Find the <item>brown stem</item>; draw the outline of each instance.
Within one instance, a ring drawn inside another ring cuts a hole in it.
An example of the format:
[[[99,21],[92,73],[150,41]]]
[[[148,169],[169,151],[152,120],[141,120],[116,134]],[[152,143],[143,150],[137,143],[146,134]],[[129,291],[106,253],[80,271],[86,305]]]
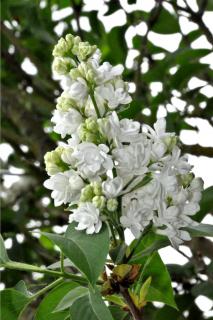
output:
[[[151,12],[149,18],[147,22],[147,31],[143,38],[142,37],[141,43],[140,50],[139,48],[140,53],[137,60],[137,69],[135,73],[134,80],[134,81],[136,85],[135,97],[137,97],[140,95],[144,96],[145,102],[146,104],[150,104],[149,103],[147,99],[147,94],[146,94],[148,89],[146,86],[145,82],[141,78],[141,65],[145,56],[147,56],[150,61],[150,57],[147,51],[147,47],[148,37],[149,32],[153,27],[157,21],[160,14],[162,8],[162,4],[163,0],[158,0],[157,2],[156,0],[156,5],[152,11]]]
[[[187,2],[184,1],[186,5],[186,7],[179,6],[176,2],[177,1],[174,1],[168,2],[174,6],[173,7],[180,11],[186,12],[186,13],[190,14],[190,17],[192,21],[198,24],[200,28],[203,32],[207,38],[209,42],[213,45],[213,37],[211,32],[205,24],[202,19],[202,16],[204,12],[205,8],[207,4],[207,1],[203,0],[202,2],[202,6],[200,8],[199,12],[196,12],[192,10],[190,6],[188,6]],[[168,1],[166,0],[167,3]]]
[[[137,308],[134,304],[132,300],[130,295],[129,294],[128,289],[123,287],[123,286],[120,285],[120,291],[124,298],[129,308],[134,320],[142,320],[142,311]]]
[[[183,152],[186,153],[187,153],[199,156],[213,157],[213,148],[211,147],[203,147],[197,144],[195,145],[184,145],[183,148]]]

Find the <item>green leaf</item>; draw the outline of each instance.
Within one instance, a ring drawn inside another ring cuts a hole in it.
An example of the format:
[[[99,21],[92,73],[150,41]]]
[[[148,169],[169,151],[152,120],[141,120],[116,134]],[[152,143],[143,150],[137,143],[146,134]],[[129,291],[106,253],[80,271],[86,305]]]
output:
[[[128,313],[120,308],[121,307],[115,306],[109,306],[109,309],[112,315],[114,320],[125,320],[130,318],[128,317],[127,319]]]
[[[15,286],[14,288],[18,291],[22,293],[26,296],[31,297],[31,294],[28,290],[24,281],[22,280],[20,280]]]
[[[209,237],[213,237],[213,225],[205,224],[199,224],[198,226],[185,228],[190,234],[193,237],[204,237],[208,236]]]
[[[211,50],[207,49],[193,49],[185,48],[187,49],[180,50],[179,53],[176,58],[176,63],[181,64],[179,65],[186,63],[190,61],[190,63],[199,59],[211,53]]]
[[[162,8],[159,16],[157,21],[152,28],[153,31],[159,33],[165,34],[169,34],[176,33],[180,31],[179,23],[178,22],[178,18],[174,15],[167,11],[166,9]]]
[[[88,288],[79,286],[79,287],[74,288],[74,289],[67,293],[59,303],[55,309],[54,312],[56,312],[64,310],[70,307],[78,298],[82,297],[87,294],[88,294]]]
[[[213,2],[211,0],[207,0],[209,1],[206,1],[206,5],[204,11],[213,11]],[[203,4],[204,1],[200,0],[197,0],[198,4],[199,7],[201,4]]]
[[[9,256],[8,258],[7,252],[5,248],[4,241],[1,235],[0,236],[0,264],[3,264],[9,261],[10,261]]]
[[[171,79],[170,83],[172,88],[179,89],[179,90],[183,88],[188,81],[192,76],[197,76],[206,69],[208,68],[208,65],[207,64],[195,63],[184,63],[186,64],[182,64],[177,71],[173,76]]]
[[[19,319],[20,316],[25,307],[31,302],[31,299],[27,296],[21,292],[13,289],[7,289],[0,292],[1,310],[1,314],[2,318],[0,317],[1,320],[11,319]]]
[[[133,255],[131,259],[130,258],[130,263],[135,264],[140,263],[142,257],[144,257],[151,254],[155,251],[161,248],[168,246],[170,243],[167,237],[160,235],[156,234],[153,230],[151,230],[145,235],[144,235],[140,243],[135,250]],[[133,249],[137,241],[138,240],[135,240],[131,243],[130,247],[131,251]]]
[[[62,311],[57,313],[53,313],[54,310],[64,295],[66,295],[69,291],[74,289],[75,288],[79,285],[73,282],[64,282],[49,292],[42,301],[39,306],[36,312],[35,319],[36,320],[62,320],[66,319],[69,314],[69,311]]]
[[[79,299],[74,302],[70,309],[70,314],[72,319],[76,319],[87,320],[91,319],[94,320],[113,320],[112,316],[109,310],[105,304],[101,296],[97,290],[93,291],[94,290],[90,289],[89,295],[83,297]]]
[[[101,320],[112,320],[112,317],[110,312],[104,302],[97,288],[93,289],[94,288],[90,288],[89,293],[89,297],[90,303],[96,315],[98,315],[98,318],[99,316]]]
[[[174,299],[172,286],[171,285],[171,281],[169,273],[160,256],[157,252],[153,252],[151,256],[142,258],[136,262],[139,263],[143,266],[140,277],[141,281],[144,282],[147,278],[151,277],[152,279],[146,299],[148,301],[157,301],[162,302],[171,306],[172,307],[176,308],[176,304]]]
[[[54,269],[52,270],[56,269],[60,269],[61,267],[61,261],[57,261],[59,262],[56,262],[52,264],[47,267],[49,269]],[[64,258],[64,267],[72,267],[74,266],[72,262],[71,263],[70,259],[66,258],[65,260]]]
[[[68,227],[65,236],[47,233],[42,233],[45,235],[57,245],[59,246],[62,251],[74,264],[87,278],[91,284],[95,284],[96,281],[103,269],[108,252],[109,248],[109,234],[107,226],[104,224],[101,230],[98,234],[88,235],[84,231],[80,231],[75,229],[75,224],[71,223]]]
[[[191,278],[196,276],[196,272],[193,263],[189,262],[183,265],[173,264],[167,264],[167,268],[169,272],[172,279],[174,278],[177,279],[177,282],[181,282],[183,278],[186,279],[191,279]]]
[[[114,246],[111,250],[110,248],[109,254],[114,263],[117,264],[121,263],[124,257],[126,252],[127,246],[125,243],[120,243],[120,244],[115,247]]]
[[[192,218],[195,220],[199,222],[204,218],[206,214],[213,212],[213,205],[212,201],[213,197],[213,186],[210,187],[206,189],[202,192],[202,198],[200,204],[200,211]]]
[[[105,296],[105,298],[106,300],[111,302],[122,307],[126,306],[126,304],[122,298],[118,295],[114,295],[116,294],[112,295],[109,295]]]
[[[213,287],[211,282],[209,281],[205,282],[204,282],[197,284],[194,286],[193,287],[191,291],[194,296],[196,297],[200,295],[204,295],[210,299],[212,299],[213,301]]]

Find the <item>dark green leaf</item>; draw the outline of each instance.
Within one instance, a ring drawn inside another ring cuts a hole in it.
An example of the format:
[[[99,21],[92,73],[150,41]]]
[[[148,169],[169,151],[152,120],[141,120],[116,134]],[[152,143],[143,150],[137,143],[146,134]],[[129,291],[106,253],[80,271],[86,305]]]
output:
[[[88,288],[79,286],[77,287],[76,287],[72,290],[67,293],[62,299],[57,306],[54,311],[55,312],[61,311],[66,309],[70,307],[75,301],[81,297],[86,296],[84,295],[88,294]]]
[[[208,297],[208,298],[213,300],[213,287],[211,282],[209,281],[205,282],[203,282],[195,285],[192,289],[191,291],[194,296],[196,297],[200,295],[204,295]]]
[[[110,255],[110,256],[115,263],[116,264],[118,264],[122,262],[122,260],[125,255],[127,247],[125,243],[123,243],[111,249],[109,253]]]
[[[117,306],[109,306],[109,309],[112,315],[114,320],[122,320],[126,319],[127,314],[128,316],[127,312],[123,311],[122,308],[121,308]]]
[[[158,249],[162,248],[169,245],[170,242],[169,241],[167,237],[160,235],[156,234],[154,231],[150,230],[142,239],[140,243],[137,247],[130,261],[132,263],[136,263],[134,264],[140,263],[142,257],[146,256],[151,254]],[[135,240],[131,243],[130,248],[133,249],[137,241],[138,240]]]
[[[213,186],[210,187],[204,190],[202,194],[202,198],[200,204],[200,211],[192,218],[195,220],[199,222],[204,218],[206,214],[211,213],[213,212]]]
[[[9,258],[8,256],[5,248],[4,241],[1,235],[0,236],[0,264],[2,264],[11,260]]]
[[[79,285],[73,282],[64,282],[55,288],[47,294],[40,304],[36,312],[35,319],[36,320],[65,320],[69,313],[69,311],[63,311],[55,313],[53,313],[54,310],[63,297],[65,295],[71,290],[72,290],[77,287]]]
[[[159,16],[157,21],[152,28],[152,30],[158,33],[167,34],[169,34],[176,33],[180,31],[180,29],[177,17],[166,10],[167,9],[162,8],[162,9]]]
[[[213,11],[213,2],[210,0],[205,1],[206,4],[204,8],[204,11]],[[201,0],[197,0],[199,6],[205,2]]]
[[[139,263],[143,266],[140,277],[141,281],[143,282],[149,277],[153,278],[152,279],[146,299],[148,301],[159,301],[169,305],[172,307],[176,308],[176,304],[174,299],[172,286],[171,285],[171,281],[169,273],[166,267],[161,259],[159,253],[155,252],[148,257],[149,258],[145,257],[137,260],[137,263]]]
[[[188,230],[190,234],[192,237],[204,237],[208,236],[209,237],[213,237],[213,225],[203,224],[199,224],[199,225],[194,227],[190,227],[186,228],[187,232]]]
[[[102,299],[100,295],[97,291],[90,290],[90,294],[79,299],[74,302],[70,309],[70,314],[72,319],[90,320],[113,320],[112,316],[109,310]]]
[[[47,233],[42,233],[45,235],[57,245],[59,246],[62,251],[86,277],[87,277],[91,284],[94,284],[99,276],[103,269],[108,252],[109,248],[109,234],[107,226],[104,224],[101,230],[98,234],[88,235],[84,231],[80,231],[75,229],[75,224],[71,223],[68,227],[65,236]]]
[[[27,296],[21,292],[13,289],[7,289],[0,292],[1,308],[1,316],[4,317],[0,319],[5,320],[9,319],[13,320],[18,319],[24,309],[31,301],[31,299]]]
[[[182,89],[192,76],[197,76],[206,69],[208,68],[208,65],[203,64],[199,63],[185,63],[187,64],[182,64],[177,71],[173,76],[171,79],[171,87],[177,89]]]
[[[56,262],[48,266],[48,269],[54,269],[52,270],[56,269],[60,269],[61,267],[61,261],[57,261],[59,262]],[[70,267],[74,266],[72,262],[71,263],[70,259],[66,258],[65,260],[64,258],[64,267]]]
[[[192,63],[192,62],[197,60],[211,53],[211,50],[207,49],[191,49],[187,48],[183,50],[180,50],[180,52],[176,57],[176,62],[181,65],[181,64],[189,62]]]
[[[20,280],[15,286],[14,288],[18,291],[24,294],[25,296],[30,297],[31,297],[31,294],[28,290],[24,281],[22,280]]]

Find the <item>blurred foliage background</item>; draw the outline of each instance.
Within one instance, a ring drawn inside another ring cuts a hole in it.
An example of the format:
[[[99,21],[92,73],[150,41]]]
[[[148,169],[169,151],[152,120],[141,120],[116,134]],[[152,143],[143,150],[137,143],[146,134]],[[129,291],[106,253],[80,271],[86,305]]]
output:
[[[183,130],[199,130],[186,121],[191,118],[205,118],[212,126],[213,119],[212,96],[205,91],[213,82],[213,72],[208,63],[209,59],[205,59],[212,52],[213,36],[203,19],[205,13],[213,10],[213,0],[139,0],[110,0],[2,0],[1,33],[2,128],[1,161],[1,181],[2,233],[6,241],[10,258],[36,265],[48,265],[58,260],[58,254],[48,240],[42,237],[33,236],[31,231],[36,230],[55,232],[63,232],[68,216],[61,208],[54,208],[49,192],[41,186],[46,178],[43,161],[44,153],[56,147],[57,135],[52,132],[50,121],[51,114],[61,90],[59,83],[53,79],[51,69],[53,47],[59,37],[69,33],[78,34],[85,40],[98,45],[103,54],[103,59],[115,64],[126,64],[124,78],[131,83],[130,87],[134,98],[128,109],[123,112],[121,116],[134,118],[153,125],[160,110],[166,114],[168,130],[174,131],[178,134]],[[213,254],[213,244],[208,238],[196,238],[185,245],[190,249],[186,265],[167,265],[173,281],[179,310],[149,304],[145,310],[144,319],[192,319],[213,319],[212,312],[198,308],[195,299],[201,295],[213,299],[213,265],[211,261]],[[38,276],[14,271],[3,271],[3,283],[9,288],[21,279],[36,285]],[[195,218],[200,221],[213,210],[213,186],[204,191],[201,210]],[[184,152],[197,156],[213,157],[213,148],[189,143],[183,146]],[[173,50],[166,49],[167,38],[158,46],[153,40],[154,35],[158,37],[165,35],[173,35],[177,48]],[[202,38],[208,44],[203,48],[197,48],[193,43]],[[197,86],[190,88],[189,83],[193,79],[197,79]],[[32,307],[25,319],[32,319],[34,305]],[[191,23],[192,30],[185,29],[181,21],[185,21],[185,25]]]

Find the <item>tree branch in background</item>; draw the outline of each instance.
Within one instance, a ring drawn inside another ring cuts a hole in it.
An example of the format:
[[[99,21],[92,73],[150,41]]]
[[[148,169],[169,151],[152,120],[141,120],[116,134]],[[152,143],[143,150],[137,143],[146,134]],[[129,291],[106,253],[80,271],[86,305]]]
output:
[[[77,3],[76,5],[75,0],[70,0],[71,6],[74,12],[74,16],[76,21],[78,30],[78,34],[81,38],[83,41],[83,34],[80,24],[80,18],[81,14],[82,4],[80,1],[78,5]]]
[[[193,11],[186,1],[184,1],[186,5],[186,7],[179,6],[176,1],[165,1],[173,5],[173,7],[177,10],[185,12],[189,14],[192,21],[198,24],[200,28],[203,32],[207,38],[209,42],[213,45],[213,36],[211,32],[208,28],[203,21],[202,17],[208,2],[209,1],[203,0],[200,9],[198,12]]]
[[[184,153],[187,153],[192,154],[198,156],[200,156],[213,157],[213,148],[211,147],[203,147],[197,144],[195,145],[183,145],[182,149]]]
[[[20,40],[20,38],[17,38],[13,33],[13,32],[6,27],[2,21],[1,24],[1,28],[2,32],[5,36],[15,47],[20,54],[24,57],[28,57],[35,66],[37,67],[38,71],[44,78],[52,88],[53,90],[57,88],[55,81],[53,81],[53,80],[48,73],[47,70],[44,70],[45,66],[45,65],[42,64],[40,60],[31,53],[27,48],[23,46]]]
[[[146,33],[142,39],[141,42],[140,53],[137,60],[137,69],[135,73],[134,81],[136,85],[135,97],[139,96],[144,95],[146,104],[148,105],[147,96],[147,91],[148,89],[143,80],[141,77],[141,65],[145,56],[147,56],[147,50],[146,45],[147,47],[148,36],[150,29],[154,26],[157,21],[160,14],[162,8],[162,4],[163,0],[158,0],[155,7],[154,8],[151,12],[149,18],[147,22],[147,29]]]

